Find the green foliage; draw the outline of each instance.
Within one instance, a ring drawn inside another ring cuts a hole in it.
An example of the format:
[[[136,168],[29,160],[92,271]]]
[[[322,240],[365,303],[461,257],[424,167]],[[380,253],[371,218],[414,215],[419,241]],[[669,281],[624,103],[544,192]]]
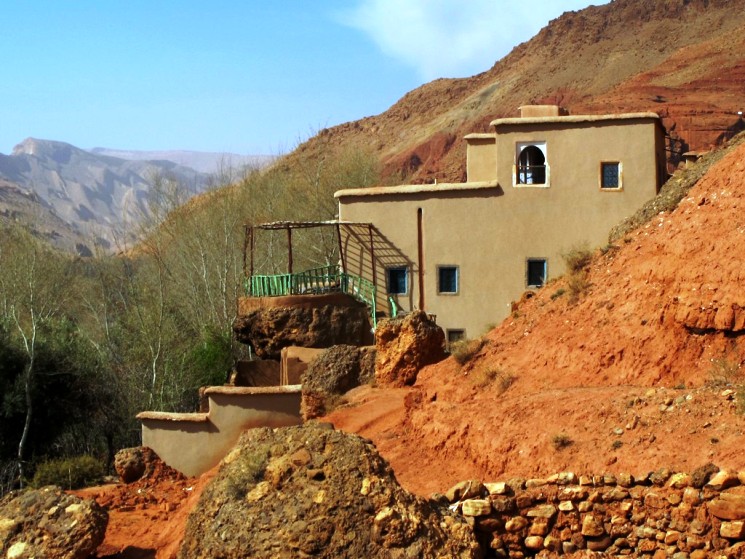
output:
[[[517,379],[515,375],[497,368],[487,366],[476,369],[471,375],[471,379],[475,386],[482,389],[495,384],[499,395],[503,393],[512,386]]]
[[[37,467],[31,485],[37,488],[49,485],[55,485],[68,490],[94,485],[100,482],[105,474],[105,467],[100,461],[88,455],[51,460],[40,463]]]
[[[479,338],[477,339],[465,339],[459,340],[450,344],[450,353],[459,365],[463,365],[469,361],[482,349],[486,342],[486,338]]]
[[[558,288],[550,297],[552,301],[562,296],[566,293],[566,289],[562,288]]]
[[[587,268],[591,262],[593,257],[593,251],[586,245],[582,245],[580,246],[572,247],[570,250],[562,255],[566,265],[570,273],[575,273],[583,270]]]
[[[568,278],[567,285],[569,296],[569,303],[574,304],[588,291],[591,285],[584,270],[570,274]]]
[[[574,441],[572,440],[570,436],[565,433],[559,433],[552,436],[551,441],[552,445],[555,450],[559,451],[564,449],[572,445]]]
[[[244,498],[250,487],[263,479],[268,463],[270,454],[269,449],[259,449],[253,452],[241,454],[237,461],[230,467],[226,482],[227,489],[230,494],[236,498]]]
[[[743,382],[739,362],[732,358],[725,356],[711,360],[711,367],[708,373],[708,378],[706,384],[711,387],[718,388],[723,388],[739,384]]]
[[[0,456],[0,494],[18,481],[18,446],[24,436],[23,464],[32,472],[39,457],[52,458],[88,454],[112,457],[117,448],[139,444],[139,427],[134,416],[141,411],[193,411],[199,385],[223,384],[241,348],[232,340],[232,326],[236,313],[236,300],[242,293],[244,224],[268,221],[334,219],[337,209],[332,192],[342,188],[371,186],[380,182],[379,160],[364,151],[327,146],[311,159],[287,159],[265,172],[250,171],[239,177],[224,168],[209,193],[184,204],[186,189],[165,177],[158,177],[149,201],[150,219],[144,223],[141,245],[117,255],[80,259],[56,252],[18,226],[0,224]],[[296,267],[335,263],[338,259],[338,242],[321,233],[296,238],[294,257]],[[282,270],[287,265],[283,238],[266,243],[257,253],[257,267]]]

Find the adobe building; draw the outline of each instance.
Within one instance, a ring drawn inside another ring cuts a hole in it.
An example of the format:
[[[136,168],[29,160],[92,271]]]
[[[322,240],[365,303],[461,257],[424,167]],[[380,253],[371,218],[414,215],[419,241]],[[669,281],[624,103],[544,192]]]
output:
[[[520,118],[500,118],[491,123],[492,132],[467,135],[467,183],[411,185],[340,190],[336,194],[340,223],[371,223],[376,235],[347,228],[342,240],[342,258],[347,272],[367,279],[377,285],[377,310],[388,315],[420,308],[434,315],[451,341],[462,336],[478,337],[510,313],[510,303],[527,290],[540,288],[545,282],[566,272],[562,255],[584,244],[594,248],[607,244],[608,230],[656,195],[667,175],[663,126],[657,113],[592,115],[569,115],[557,106],[536,105],[520,107]]]

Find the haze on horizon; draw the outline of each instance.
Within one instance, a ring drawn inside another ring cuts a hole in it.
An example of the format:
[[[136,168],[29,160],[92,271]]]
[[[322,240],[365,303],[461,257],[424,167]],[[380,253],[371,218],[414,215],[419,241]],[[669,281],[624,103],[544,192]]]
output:
[[[206,4],[197,0],[113,3],[87,0],[71,3],[42,0],[32,3],[11,3],[1,9],[7,25],[0,39],[4,60],[4,84],[0,91],[0,153],[7,153],[26,137],[63,141],[84,148],[102,147],[137,150],[190,150],[274,155],[285,152],[320,129],[383,112],[407,92],[438,77],[465,77],[487,70],[516,45],[528,39],[561,13],[609,0],[537,0],[528,5],[500,0],[328,0],[322,4],[295,0],[266,3],[219,0]]]

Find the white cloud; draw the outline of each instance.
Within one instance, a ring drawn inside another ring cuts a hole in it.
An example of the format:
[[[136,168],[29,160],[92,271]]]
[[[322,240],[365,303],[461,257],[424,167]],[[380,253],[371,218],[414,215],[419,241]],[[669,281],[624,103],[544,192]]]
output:
[[[518,44],[529,39],[551,20],[569,10],[579,10],[591,4],[606,4],[608,0],[535,0],[528,2],[520,0],[359,0],[358,5],[339,16],[342,23],[366,33],[385,54],[414,68],[423,80],[427,81],[441,77],[463,77],[487,70]]]

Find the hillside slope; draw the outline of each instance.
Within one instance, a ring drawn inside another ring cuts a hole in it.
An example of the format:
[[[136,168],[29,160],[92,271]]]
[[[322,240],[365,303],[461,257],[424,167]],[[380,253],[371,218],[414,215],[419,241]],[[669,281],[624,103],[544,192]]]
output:
[[[338,411],[329,418],[339,427],[353,429],[374,440],[407,488],[423,492],[441,490],[459,479],[549,475],[558,471],[643,473],[663,466],[688,472],[710,460],[722,467],[744,468],[741,442],[745,427],[743,396],[723,391],[744,385],[745,348],[740,338],[745,331],[745,258],[742,253],[745,223],[745,137],[740,136],[723,158],[713,165],[673,212],[663,212],[596,256],[584,272],[552,282],[519,305],[512,317],[485,336],[483,348],[461,368],[453,358],[423,370],[409,394],[369,391],[349,397],[355,406]],[[385,401],[399,402],[382,418],[376,414]],[[421,463],[429,464],[430,477],[419,474]],[[568,443],[565,449],[558,442],[561,437]]]
[[[743,108],[742,86],[745,74],[745,0],[616,0],[606,5],[565,13],[484,73],[465,79],[439,79],[410,92],[384,113],[325,130],[301,146],[288,159],[316,157],[330,146],[355,145],[378,152],[389,174],[407,175],[413,181],[459,181],[465,179],[465,133],[487,131],[489,122],[497,117],[516,116],[519,105],[539,102],[560,103],[575,114],[632,111],[653,111],[659,113],[673,138],[671,157],[674,163],[681,152],[706,149],[745,127],[745,122],[736,114]]]
[[[168,161],[131,161],[88,152],[66,143],[28,138],[16,146],[10,155],[0,154],[0,179],[7,188],[2,201],[2,212],[16,220],[28,223],[59,248],[71,249],[70,245],[78,245],[78,251],[84,253],[93,248],[93,242],[107,250],[118,242],[134,239],[133,226],[148,214],[148,196],[158,176],[167,179],[173,178],[193,193],[203,190],[207,177],[201,173]],[[19,191],[25,195],[24,203],[14,204],[22,200],[15,196]],[[89,239],[87,248],[81,245],[82,238]]]

